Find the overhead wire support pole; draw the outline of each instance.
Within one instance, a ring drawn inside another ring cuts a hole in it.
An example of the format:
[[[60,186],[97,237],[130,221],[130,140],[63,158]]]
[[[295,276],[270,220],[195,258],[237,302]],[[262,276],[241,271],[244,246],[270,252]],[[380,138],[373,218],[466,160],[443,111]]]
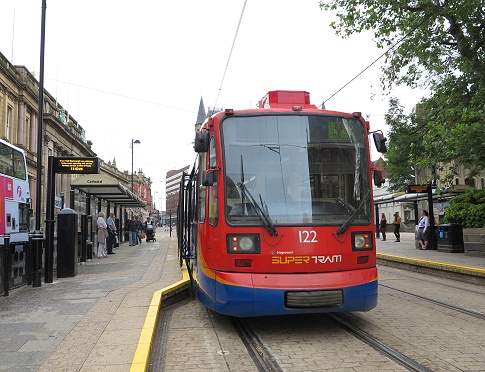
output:
[[[44,64],[45,42],[46,5],[46,0],[42,0],[41,36],[40,55],[39,87],[38,107],[37,130],[37,171],[36,194],[36,201],[35,230],[40,232],[41,224],[41,204],[42,182],[42,164],[43,122],[44,87]]]

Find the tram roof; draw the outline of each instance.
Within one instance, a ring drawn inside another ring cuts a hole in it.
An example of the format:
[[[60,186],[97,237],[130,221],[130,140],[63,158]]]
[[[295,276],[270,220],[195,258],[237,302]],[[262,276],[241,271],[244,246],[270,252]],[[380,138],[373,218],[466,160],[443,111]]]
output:
[[[71,189],[76,189],[87,195],[96,197],[99,199],[118,205],[136,207],[146,207],[146,203],[135,195],[133,192],[113,178],[105,175],[93,174],[89,174],[77,178],[71,182]]]

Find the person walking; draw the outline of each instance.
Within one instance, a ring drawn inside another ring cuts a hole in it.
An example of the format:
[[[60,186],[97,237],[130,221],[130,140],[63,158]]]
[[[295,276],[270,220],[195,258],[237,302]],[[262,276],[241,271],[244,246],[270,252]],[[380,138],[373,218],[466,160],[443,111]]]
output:
[[[105,215],[101,210],[98,214],[97,223],[97,232],[98,246],[98,250],[97,252],[98,258],[105,258],[107,257],[106,246],[106,239],[107,239],[109,235],[106,222],[104,219]]]
[[[134,246],[137,242],[137,229],[134,217],[132,215],[131,219],[127,220],[126,224],[125,226],[129,234],[129,246]]]
[[[421,217],[418,223],[417,228],[417,233],[416,240],[418,241],[421,250],[425,250],[427,249],[428,241],[428,236],[427,232],[429,231],[429,220],[428,213],[426,210],[422,210],[421,213]]]
[[[113,248],[115,240],[115,236],[117,232],[115,221],[115,217],[114,212],[110,212],[109,216],[106,222],[108,228],[109,236],[107,240],[107,254],[112,255],[110,254],[115,254],[115,252],[113,252]]]
[[[394,224],[394,234],[396,238],[395,242],[400,242],[400,231],[401,217],[400,217],[398,212],[395,212],[394,217],[393,226]]]
[[[137,231],[137,243],[135,244],[141,244],[142,242],[142,235],[143,225],[141,221],[137,215],[135,218],[135,223]]]
[[[382,213],[380,224],[380,231],[382,234],[382,241],[386,241],[387,223],[386,217],[384,213]]]

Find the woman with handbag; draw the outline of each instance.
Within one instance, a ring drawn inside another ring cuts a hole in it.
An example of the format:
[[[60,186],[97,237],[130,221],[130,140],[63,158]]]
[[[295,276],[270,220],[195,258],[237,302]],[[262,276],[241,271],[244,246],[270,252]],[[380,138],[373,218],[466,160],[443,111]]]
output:
[[[105,214],[104,213],[100,211],[98,214],[97,223],[97,229],[98,249],[98,253],[97,251],[98,258],[105,258],[107,257],[106,246],[106,240],[108,237],[108,232],[107,225],[104,219]]]
[[[428,242],[428,235],[427,233],[429,229],[429,222],[428,213],[426,210],[422,210],[421,213],[421,217],[418,223],[417,228],[417,232],[416,239],[418,242],[421,248],[419,249],[424,250],[428,249],[427,248]]]

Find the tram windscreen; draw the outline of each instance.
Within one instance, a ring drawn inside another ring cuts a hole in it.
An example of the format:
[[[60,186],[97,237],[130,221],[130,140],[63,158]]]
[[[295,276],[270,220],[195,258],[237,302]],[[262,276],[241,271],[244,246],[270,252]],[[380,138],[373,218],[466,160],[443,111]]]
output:
[[[346,222],[355,211],[359,209],[357,216],[353,221],[354,225],[370,223],[372,214],[369,194],[370,186],[369,182],[366,129],[360,121],[351,117],[315,115],[263,115],[259,116],[240,116],[228,117],[223,121],[222,128],[224,155],[224,178],[227,222],[234,225],[248,225],[257,224],[260,219],[256,209],[261,210],[277,225],[339,225]]]

